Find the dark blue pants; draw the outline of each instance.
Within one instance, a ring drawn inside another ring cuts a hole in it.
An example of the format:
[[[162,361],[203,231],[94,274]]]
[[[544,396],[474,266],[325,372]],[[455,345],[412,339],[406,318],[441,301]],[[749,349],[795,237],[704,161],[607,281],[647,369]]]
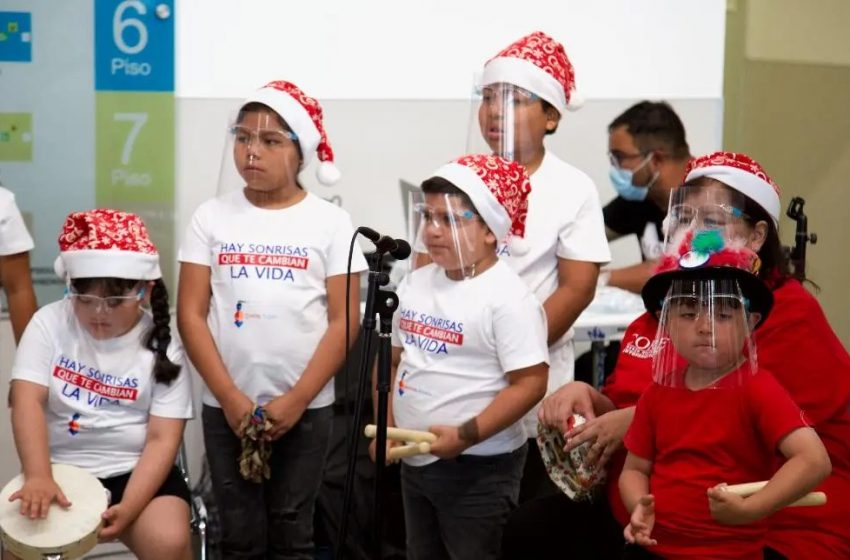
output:
[[[248,482],[240,475],[237,461],[241,451],[241,443],[229,426],[221,409],[204,405],[202,413],[204,437],[213,488],[222,526],[221,550],[225,559],[263,559],[312,560],[314,554],[313,525],[314,508],[323,473],[332,424],[332,407],[308,409],[294,427],[274,443],[270,461],[271,479],[262,483]]]

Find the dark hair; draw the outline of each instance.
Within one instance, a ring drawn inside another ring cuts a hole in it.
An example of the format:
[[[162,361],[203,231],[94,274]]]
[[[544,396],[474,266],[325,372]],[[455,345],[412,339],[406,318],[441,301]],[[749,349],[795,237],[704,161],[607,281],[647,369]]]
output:
[[[288,132],[294,132],[281,115],[269,106],[259,102],[249,102],[240,108],[237,117],[237,123],[241,123],[244,119],[245,114],[251,112],[256,112],[265,111],[274,114],[278,122],[283,129]],[[303,161],[303,153],[300,144],[300,140],[296,138],[293,142],[295,145],[299,155],[299,159]]]
[[[422,191],[427,194],[445,194],[457,196],[461,201],[465,205],[476,214],[479,214],[473,203],[467,193],[463,191],[449,181],[441,177],[435,176],[424,181],[421,186]]]
[[[549,113],[547,112],[553,111],[560,116],[560,112],[550,103],[544,99],[540,99],[543,109],[544,113]],[[555,127],[550,130],[546,130],[545,135],[550,135],[554,134],[557,130],[560,123],[560,118],[556,120]]]
[[[170,360],[166,353],[171,341],[170,324],[170,315],[167,290],[162,279],[156,279],[151,294],[151,308],[153,319],[153,325],[148,334],[145,343],[146,348],[154,353],[155,359],[153,374],[156,382],[168,385],[176,378],[180,371],[181,367]],[[83,278],[71,280],[71,286],[76,293],[86,293],[93,288],[101,287],[106,296],[118,296],[123,295],[144,281],[109,277],[102,278]]]
[[[780,240],[777,227],[772,218],[763,207],[748,196],[744,196],[744,206],[742,210],[745,215],[745,221],[753,228],[758,221],[764,221],[767,225],[767,233],[763,245],[757,253],[762,264],[758,275],[774,289],[782,285],[791,275],[790,262]],[[712,184],[716,184],[733,193],[740,193],[718,180],[708,177],[700,177],[687,182],[683,186],[706,186]]]
[[[642,101],[629,108],[611,122],[608,128],[609,132],[621,126],[625,126],[634,139],[636,145],[642,153],[647,153],[653,150],[660,149],[668,153],[675,159],[685,159],[690,158],[690,152],[683,123],[669,104],[665,102]]]

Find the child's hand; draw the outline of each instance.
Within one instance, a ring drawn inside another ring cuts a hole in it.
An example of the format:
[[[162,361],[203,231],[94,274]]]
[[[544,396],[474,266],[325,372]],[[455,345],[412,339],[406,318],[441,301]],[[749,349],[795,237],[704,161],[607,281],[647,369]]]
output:
[[[739,525],[752,523],[760,517],[749,509],[746,499],[736,494],[724,490],[725,484],[720,484],[707,490],[709,501],[709,506],[712,517],[719,523],[726,525]]]
[[[597,417],[589,419],[583,424],[573,427],[571,431],[564,433],[566,444],[564,450],[568,452],[588,442],[592,442],[585,459],[585,466],[589,469],[598,469],[604,467],[612,455],[623,447],[623,440],[631,422],[631,416],[628,410],[614,410]]]
[[[128,512],[122,504],[118,503],[108,508],[102,515],[104,525],[98,534],[98,538],[101,542],[105,542],[113,540],[119,537],[129,526],[134,521],[135,516]]]
[[[243,393],[237,389],[234,389],[234,393],[227,400],[220,403],[227,422],[231,429],[238,438],[242,436],[240,428],[242,421],[254,411],[254,403]]]
[[[627,542],[645,547],[657,545],[657,541],[651,538],[651,533],[655,522],[654,499],[653,495],[644,495],[640,499],[631,516],[629,524],[624,528],[624,536]]]
[[[272,426],[266,435],[267,439],[273,441],[278,439],[291,429],[301,418],[306,408],[307,403],[303,403],[298,399],[293,397],[291,393],[285,393],[269,402],[265,407],[268,419],[272,422]]]
[[[56,482],[50,477],[28,477],[21,489],[11,495],[9,501],[21,500],[20,511],[21,515],[34,519],[47,517],[50,504],[54,501],[63,508],[71,507],[71,503],[66,497]]]
[[[429,426],[429,431],[437,436],[437,440],[430,445],[430,453],[442,459],[450,459],[456,457],[469,447],[469,443],[461,438],[460,439],[458,427],[442,425]]]
[[[570,429],[569,421],[574,413],[584,416],[586,420],[592,420],[595,416],[593,405],[593,394],[595,390],[588,384],[581,382],[570,382],[548,397],[543,400],[538,411],[538,420],[546,426],[560,429],[565,435]]]
[[[400,442],[388,439],[386,443],[386,464],[391,464],[397,462],[397,460],[389,461],[389,450],[401,444]],[[370,458],[373,463],[376,461],[376,457],[377,441],[373,438],[369,446],[369,454]]]

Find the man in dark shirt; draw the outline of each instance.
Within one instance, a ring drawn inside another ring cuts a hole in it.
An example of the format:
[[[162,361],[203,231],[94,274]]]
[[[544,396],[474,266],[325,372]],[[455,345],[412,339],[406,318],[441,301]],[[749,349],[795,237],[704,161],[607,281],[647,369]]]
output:
[[[640,241],[643,263],[623,268],[606,270],[600,272],[600,283],[617,287],[638,293],[651,275],[664,239],[662,224],[667,212],[670,191],[681,184],[686,166],[691,157],[683,124],[670,105],[665,102],[642,101],[628,109],[612,121],[609,127],[609,156],[611,163],[610,177],[618,196],[603,209],[606,231],[609,241],[631,234],[636,234]]]

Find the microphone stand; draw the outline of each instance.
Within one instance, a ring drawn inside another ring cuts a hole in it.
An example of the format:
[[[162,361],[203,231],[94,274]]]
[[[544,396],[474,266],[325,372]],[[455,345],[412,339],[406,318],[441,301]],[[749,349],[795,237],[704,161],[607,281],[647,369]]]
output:
[[[362,436],[361,421],[370,372],[368,367],[372,349],[372,336],[376,329],[376,315],[380,317],[380,329],[378,335],[377,375],[377,388],[375,486],[373,517],[373,540],[376,558],[381,558],[383,531],[383,519],[385,484],[388,403],[391,381],[391,351],[392,317],[399,304],[398,296],[392,290],[380,288],[389,283],[389,277],[382,269],[382,259],[386,251],[379,249],[367,257],[369,269],[366,303],[361,332],[363,345],[360,360],[358,393],[350,438],[349,461],[349,472],[353,474],[357,456],[357,447]],[[354,476],[346,477],[343,502],[342,516],[335,554],[336,559],[341,560],[347,532],[351,497]]]
[[[802,282],[805,278],[806,258],[806,251],[808,243],[816,244],[818,238],[816,233],[808,234],[808,228],[807,217],[803,210],[805,200],[800,197],[793,197],[785,214],[796,222],[795,239],[795,244],[790,253],[790,259],[793,266],[793,276]]]

